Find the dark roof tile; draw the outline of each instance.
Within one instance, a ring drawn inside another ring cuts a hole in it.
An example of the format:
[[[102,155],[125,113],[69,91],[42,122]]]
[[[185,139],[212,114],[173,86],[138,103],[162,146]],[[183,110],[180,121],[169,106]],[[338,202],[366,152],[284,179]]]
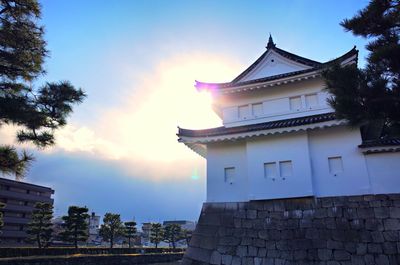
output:
[[[224,126],[215,128],[199,130],[192,130],[179,128],[178,136],[195,137],[202,137],[215,136],[240,133],[271,129],[291,127],[330,121],[335,119],[335,113],[327,113],[325,114],[321,114],[283,120],[273,121],[256,124],[245,125],[241,126],[231,127],[226,127]]]

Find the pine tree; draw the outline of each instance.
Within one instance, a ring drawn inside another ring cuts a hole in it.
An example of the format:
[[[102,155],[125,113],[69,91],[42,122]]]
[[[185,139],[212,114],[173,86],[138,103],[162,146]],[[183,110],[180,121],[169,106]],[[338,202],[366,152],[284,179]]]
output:
[[[125,227],[125,235],[128,239],[128,245],[130,249],[131,247],[131,239],[135,237],[137,232],[136,223],[135,221],[129,221],[131,222],[126,222],[124,223]]]
[[[110,243],[110,248],[113,248],[114,242],[117,237],[122,236],[124,235],[125,229],[124,225],[121,220],[119,214],[107,213],[106,213],[103,219],[103,223],[100,228],[100,236],[104,239],[102,240],[109,241]]]
[[[159,223],[153,223],[151,224],[150,237],[150,242],[156,245],[154,246],[157,248],[158,248],[158,244],[164,239],[164,230],[161,224]]]
[[[48,246],[52,237],[53,230],[51,221],[53,217],[53,205],[49,203],[43,203],[39,202],[35,204],[34,209],[32,213],[32,221],[28,225],[27,234],[31,235],[28,239],[28,241],[36,242],[39,249],[40,248],[44,248]]]
[[[324,72],[328,90],[334,96],[329,102],[335,110],[338,117],[346,119],[353,125],[362,125],[364,139],[369,138],[396,136],[400,135],[400,15],[400,2],[396,0],[372,0],[367,7],[358,12],[353,18],[344,20],[341,24],[347,31],[351,31],[355,35],[370,39],[366,47],[369,52],[367,59],[367,66],[363,69],[359,69],[354,65],[343,67],[336,65]]]
[[[64,230],[60,235],[63,240],[67,242],[72,242],[77,249],[78,247],[78,242],[86,242],[88,238],[88,218],[90,217],[88,213],[88,208],[84,207],[74,206],[70,206],[68,210],[68,215],[61,218],[64,222],[63,226]]]
[[[83,90],[74,88],[68,81],[54,83],[47,83],[37,88],[34,84],[38,77],[45,74],[43,67],[44,60],[48,55],[46,48],[46,43],[43,38],[44,28],[38,24],[41,14],[40,6],[36,0],[0,0],[0,126],[6,124],[17,125],[20,129],[17,134],[17,141],[22,142],[31,142],[40,148],[46,147],[55,144],[54,131],[66,124],[66,119],[71,112],[73,105],[82,102],[85,96]],[[33,159],[32,155],[23,152],[19,154],[13,146],[0,146],[0,171],[6,174],[13,174],[18,178],[22,178]]]
[[[171,244],[174,250],[176,248],[176,244],[178,241],[182,239],[182,229],[180,225],[178,224],[168,224],[164,229],[164,241]]]

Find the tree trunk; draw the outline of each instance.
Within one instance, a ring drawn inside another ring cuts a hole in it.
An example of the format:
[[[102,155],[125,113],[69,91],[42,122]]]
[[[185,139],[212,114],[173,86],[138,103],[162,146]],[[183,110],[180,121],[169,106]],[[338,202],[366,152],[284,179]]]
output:
[[[155,247],[157,250],[158,247],[158,243],[155,243]]]
[[[131,248],[131,239],[132,238],[128,237],[128,247]]]
[[[113,235],[111,235],[110,240],[110,248],[113,248],[114,240]]]

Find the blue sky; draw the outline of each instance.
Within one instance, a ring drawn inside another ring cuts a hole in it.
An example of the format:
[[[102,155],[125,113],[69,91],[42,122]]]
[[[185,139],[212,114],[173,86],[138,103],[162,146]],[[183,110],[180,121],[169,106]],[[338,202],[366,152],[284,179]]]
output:
[[[139,222],[172,219],[197,220],[205,194],[205,161],[175,140],[176,127],[201,128],[219,125],[219,120],[211,111],[208,97],[197,94],[193,86],[194,80],[219,82],[230,81],[263,53],[270,33],[278,47],[308,58],[320,61],[326,61],[341,55],[356,45],[360,51],[358,63],[362,66],[365,62],[365,41],[346,32],[338,25],[342,19],[351,17],[360,9],[367,5],[367,0],[350,1],[346,0],[236,1],[212,0],[196,1],[156,1],[44,0],[42,4],[42,23],[46,29],[46,38],[51,57],[46,62],[47,75],[36,82],[67,80],[86,91],[88,97],[82,105],[78,106],[69,120],[69,125],[57,134],[58,144],[51,149],[35,152],[37,159],[25,180],[50,186],[55,189],[55,206],[57,215],[64,214],[70,204],[85,205],[99,214],[110,212],[120,213],[125,221],[134,217]]]

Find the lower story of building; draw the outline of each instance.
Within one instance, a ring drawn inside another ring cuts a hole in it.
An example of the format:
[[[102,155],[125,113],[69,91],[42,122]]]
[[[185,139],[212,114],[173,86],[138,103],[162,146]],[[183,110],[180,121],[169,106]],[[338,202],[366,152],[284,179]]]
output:
[[[207,144],[207,202],[235,202],[255,200],[313,196],[322,197],[369,194],[400,193],[400,152],[367,152],[359,147],[362,141],[359,129],[343,126],[322,129],[303,131],[274,135],[262,136],[240,140]]]

